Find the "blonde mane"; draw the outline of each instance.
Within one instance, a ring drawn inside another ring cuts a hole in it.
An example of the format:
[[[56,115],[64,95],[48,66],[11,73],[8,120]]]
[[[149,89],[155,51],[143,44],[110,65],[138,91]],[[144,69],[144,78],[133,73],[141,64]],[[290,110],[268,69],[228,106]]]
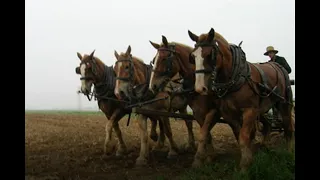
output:
[[[144,63],[144,61],[142,59],[135,56],[132,56],[132,59],[134,59],[142,63]],[[122,52],[121,54],[120,52],[120,56],[126,56],[126,54]]]
[[[174,41],[173,41],[169,44],[173,44],[173,43],[183,47],[184,48],[186,48],[191,51],[193,50],[193,48],[185,44],[176,42]]]
[[[97,63],[99,64],[99,63],[104,65],[104,62],[103,64],[102,60],[95,56],[93,56]],[[90,55],[86,54],[83,55],[83,60],[86,61],[87,61]]]
[[[215,33],[214,40],[215,40],[219,43],[220,43],[225,46],[228,47],[229,47],[229,44],[227,40],[220,34],[216,32]],[[207,39],[208,35],[208,33],[204,34],[201,34],[199,37],[199,38],[200,43],[201,41],[205,41]]]
[[[144,61],[142,59],[135,56],[132,56],[132,58],[143,64],[144,64]]]

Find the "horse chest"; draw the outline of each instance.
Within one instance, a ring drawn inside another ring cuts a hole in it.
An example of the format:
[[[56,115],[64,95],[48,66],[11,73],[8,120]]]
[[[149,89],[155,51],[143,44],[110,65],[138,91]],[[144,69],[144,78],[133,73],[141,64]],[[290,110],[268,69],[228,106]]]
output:
[[[98,103],[99,109],[109,118],[112,114],[115,108],[114,107],[113,109],[114,103],[112,107],[112,104],[110,102],[106,101],[103,101],[102,99],[102,101]]]
[[[226,114],[235,113],[237,110],[235,102],[230,99],[226,99],[224,100],[220,100],[218,107],[222,114]]]
[[[258,102],[260,101],[256,101],[255,102],[256,98],[251,97],[256,95],[248,93],[242,96],[234,96],[232,95],[225,98],[221,99],[218,106],[221,112],[227,114],[232,113],[236,113],[240,112],[243,108],[256,107],[260,106],[259,105]]]

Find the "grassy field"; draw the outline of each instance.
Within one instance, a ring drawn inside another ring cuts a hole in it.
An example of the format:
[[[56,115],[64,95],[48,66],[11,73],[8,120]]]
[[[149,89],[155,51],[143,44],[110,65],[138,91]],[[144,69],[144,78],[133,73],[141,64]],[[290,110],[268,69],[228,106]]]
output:
[[[161,180],[169,179],[192,180],[202,179],[249,180],[255,179],[264,180],[289,180],[294,179],[295,171],[295,155],[287,152],[282,146],[282,136],[278,135],[274,137],[268,149],[262,149],[256,152],[254,158],[254,163],[247,173],[241,174],[237,169],[240,156],[240,150],[229,126],[222,124],[216,125],[212,131],[214,148],[215,148],[215,159],[214,163],[198,169],[193,169],[190,167],[193,159],[194,153],[186,152],[182,151],[187,141],[187,133],[184,121],[172,120],[171,123],[174,139],[181,150],[178,157],[170,160],[166,158],[168,148],[167,140],[163,150],[159,151],[150,151],[148,167],[140,168],[134,166],[135,160],[138,156],[140,147],[139,130],[134,116],[132,116],[132,120],[129,127],[126,126],[126,119],[120,120],[120,125],[124,139],[128,149],[128,155],[124,158],[117,158],[113,155],[107,156],[103,154],[103,146],[105,135],[104,129],[107,120],[101,112],[95,112],[33,111],[27,111],[25,117],[26,132],[25,136],[26,154],[25,158],[26,162],[26,179],[46,179],[99,180],[103,179],[114,180],[156,179]],[[198,125],[194,121],[194,132],[197,140],[199,129]],[[155,144],[150,140],[150,149]],[[117,142],[113,140],[114,148]]]

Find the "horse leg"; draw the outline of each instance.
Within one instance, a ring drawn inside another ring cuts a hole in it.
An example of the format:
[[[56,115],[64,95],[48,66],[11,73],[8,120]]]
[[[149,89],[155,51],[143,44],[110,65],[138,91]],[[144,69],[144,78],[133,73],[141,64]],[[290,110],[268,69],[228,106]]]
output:
[[[218,121],[220,119],[220,115],[218,116],[216,116],[217,114],[214,117],[213,121],[211,121],[211,122],[208,129],[207,140],[205,146],[206,151],[207,153],[206,162],[207,164],[212,162],[214,154],[214,148],[212,143],[212,139],[211,130]]]
[[[118,109],[116,109],[113,113],[111,117],[109,118],[108,119],[105,130],[106,130],[106,136],[104,144],[104,153],[106,154],[110,152],[111,151],[109,146],[111,141],[112,134],[112,130],[113,124],[117,115],[119,114],[120,110]]]
[[[164,127],[164,131],[169,141],[169,151],[168,156],[167,158],[169,159],[174,157],[178,155],[178,150],[177,146],[172,137],[172,130],[170,124],[169,118],[167,117],[161,117],[161,119],[163,123]]]
[[[285,103],[281,103],[279,107],[280,112],[282,116],[283,123],[284,129],[284,133],[288,147],[289,152],[293,152],[294,146],[294,133],[295,129],[293,117],[292,116],[293,106],[289,104]]]
[[[270,137],[271,130],[271,128],[272,130],[271,125],[266,118],[262,115],[260,115],[260,121],[263,125],[262,133],[263,137],[261,144],[264,146],[266,146],[266,141],[267,143]]]
[[[237,118],[231,118],[233,119],[229,122],[228,123],[231,128],[236,139],[239,144],[239,137],[241,126],[237,121],[234,120]]]
[[[213,122],[213,120],[210,124],[209,129],[209,133],[207,135],[207,141],[205,142],[206,144],[205,143],[205,148],[210,149],[211,149],[210,152],[212,151],[213,153],[212,137],[211,133],[210,132],[212,128],[213,128],[217,121]],[[203,119],[204,119],[206,118],[200,115],[201,114],[203,113],[198,113],[194,112],[194,116],[201,129],[201,127],[202,127],[204,123]],[[208,163],[212,161],[212,157],[210,156],[208,156],[206,160]],[[220,115],[218,118],[220,119]]]
[[[115,132],[118,139],[118,148],[116,152],[116,156],[120,157],[126,154],[127,152],[127,148],[123,140],[121,131],[119,127],[119,122],[118,124],[119,120],[124,116],[118,116],[116,120],[115,120],[113,124],[113,128]]]
[[[188,151],[192,152],[196,150],[195,140],[193,130],[193,122],[190,120],[184,120],[187,128],[188,134],[188,144],[186,148]],[[187,110],[185,109],[180,110],[178,111],[183,114],[187,114]]]
[[[164,127],[163,123],[161,119],[157,120],[158,119],[153,119],[151,120],[156,122],[159,121],[160,136],[159,136],[156,144],[153,148],[153,150],[159,150],[163,148],[164,147],[165,135],[164,131]]]
[[[140,130],[140,137],[141,141],[140,154],[138,158],[136,160],[136,165],[138,166],[142,166],[147,164],[147,158],[149,153],[148,152],[149,149],[148,144],[148,140],[147,123],[147,117],[141,114],[139,114],[138,119],[138,123]]]
[[[209,132],[211,126],[215,125],[211,122],[214,120],[213,118],[216,112],[216,111],[214,108],[207,113],[204,121],[203,124],[200,129],[200,134],[198,147],[194,159],[192,166],[193,167],[198,167],[202,165],[205,158],[206,158],[206,154],[205,150],[209,148],[207,147],[206,149],[206,144],[210,143],[208,141],[209,133],[211,138],[210,130]]]
[[[252,154],[251,143],[254,138],[255,138],[256,124],[255,126],[256,120],[259,114],[257,110],[252,108],[248,108],[243,111],[243,121],[239,136],[239,143],[241,152],[241,156],[240,165],[241,171],[245,171],[249,166],[252,162]]]
[[[156,131],[157,124],[157,120],[155,119],[150,118],[151,122],[151,126],[150,137],[149,135],[150,139],[152,139],[155,143],[158,139],[158,135]]]

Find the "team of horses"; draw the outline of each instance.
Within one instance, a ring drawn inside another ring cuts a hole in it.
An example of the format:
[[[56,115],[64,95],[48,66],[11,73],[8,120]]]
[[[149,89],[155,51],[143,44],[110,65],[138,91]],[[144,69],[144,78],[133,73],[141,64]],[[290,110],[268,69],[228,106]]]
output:
[[[192,128],[192,121],[184,120],[188,131],[188,149],[196,151],[192,167],[198,167],[212,161],[214,152],[212,141],[211,130],[221,117],[231,128],[240,147],[241,153],[240,166],[241,170],[246,170],[252,162],[252,142],[256,134],[258,121],[263,124],[263,144],[269,136],[271,130],[270,125],[262,115],[275,106],[282,116],[284,132],[289,152],[294,149],[294,133],[295,129],[291,113],[293,109],[293,99],[289,76],[285,69],[275,62],[257,63],[251,63],[246,60],[246,56],[241,47],[230,43],[220,34],[211,28],[208,33],[197,35],[188,30],[188,34],[191,40],[195,42],[194,47],[173,41],[169,42],[166,37],[162,35],[162,40],[160,44],[150,41],[156,52],[151,64],[145,64],[143,60],[133,55],[130,44],[125,52],[114,52],[115,58],[115,66],[106,66],[98,57],[94,56],[94,50],[90,55],[77,53],[80,63],[75,72],[81,76],[81,90],[84,95],[89,95],[93,86],[98,102],[98,106],[108,119],[106,127],[106,137],[104,146],[105,154],[110,152],[109,146],[113,128],[118,138],[118,145],[116,156],[124,156],[127,149],[119,127],[118,121],[131,111],[126,106],[130,103],[142,102],[157,98],[163,99],[144,105],[143,108],[157,111],[187,113],[187,105],[192,109],[194,118],[200,127],[200,134],[197,148]],[[173,138],[169,118],[140,114],[137,119],[139,126],[141,143],[140,154],[136,161],[137,166],[146,165],[149,153],[147,125],[147,117],[151,122],[151,129],[150,138],[157,142],[154,149],[164,147],[165,135],[169,141],[169,148],[168,159],[179,155],[179,150]],[[159,123],[159,137],[156,131],[157,123]]]

